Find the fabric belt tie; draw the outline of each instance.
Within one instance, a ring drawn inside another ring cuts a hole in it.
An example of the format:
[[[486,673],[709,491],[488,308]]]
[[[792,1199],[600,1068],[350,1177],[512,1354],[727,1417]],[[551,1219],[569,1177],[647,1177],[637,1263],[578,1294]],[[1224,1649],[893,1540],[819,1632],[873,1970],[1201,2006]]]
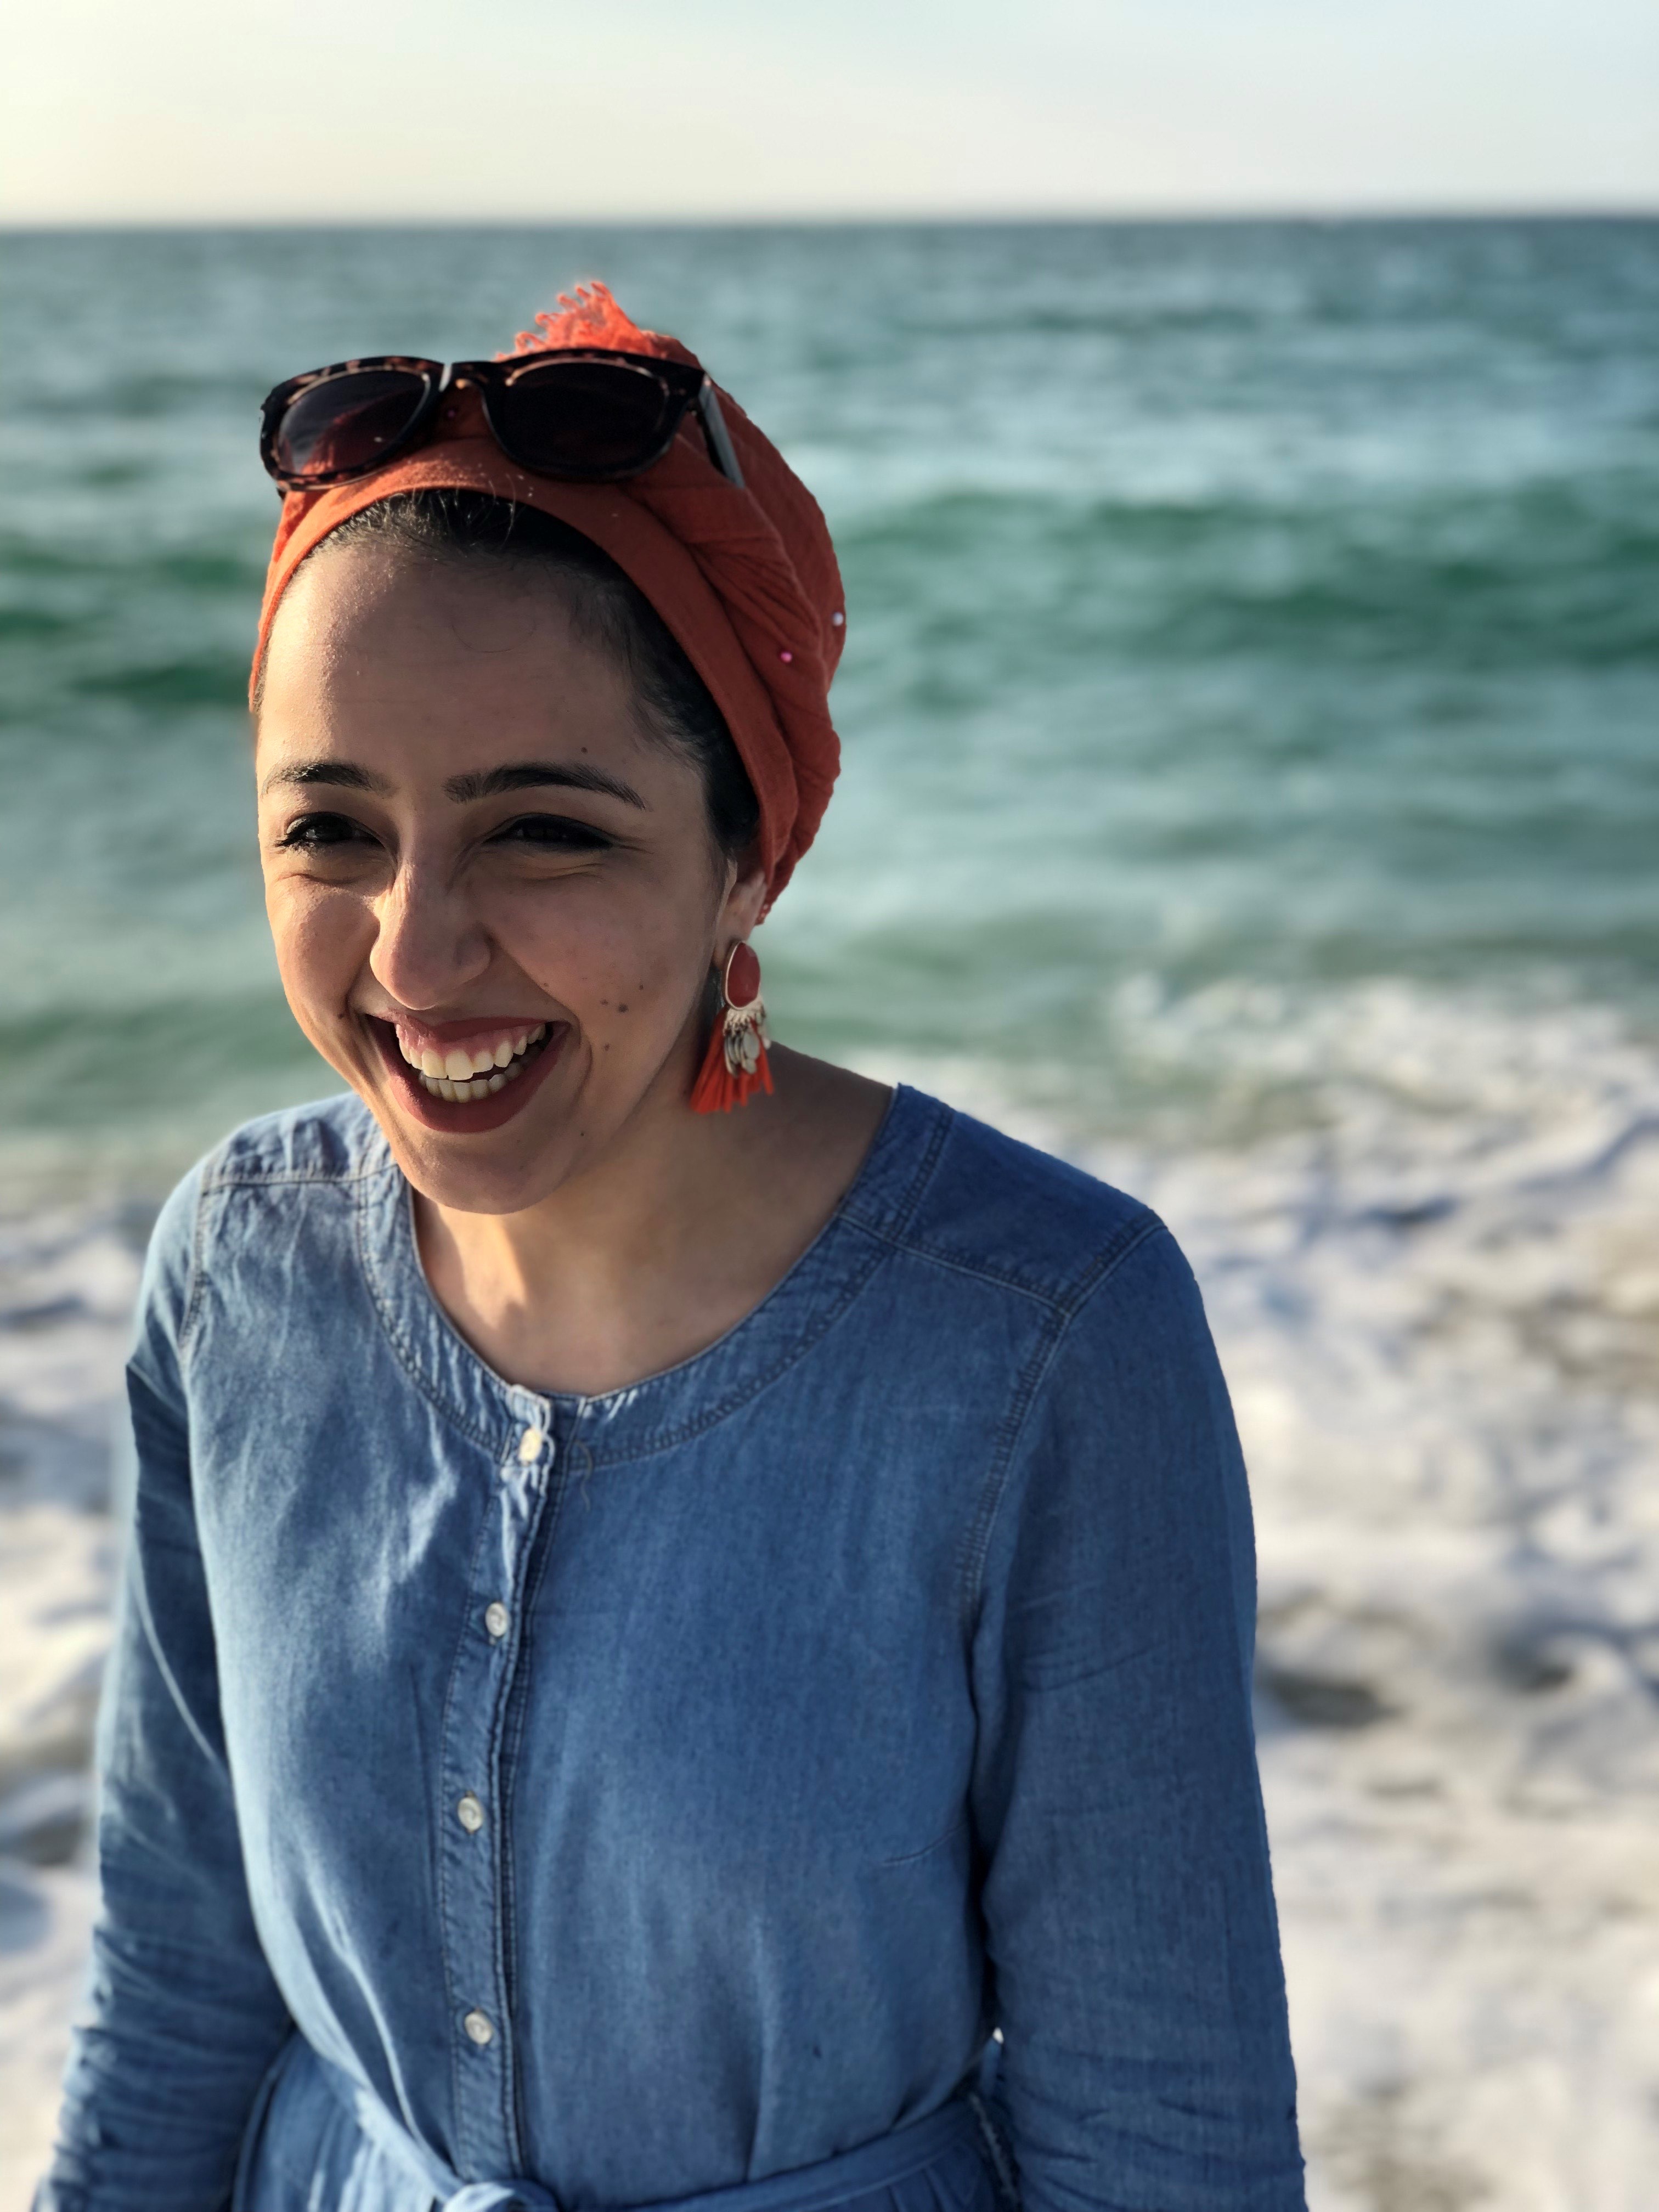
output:
[[[957,2144],[973,2142],[1000,2166],[994,2148],[985,2143],[988,2125],[981,2096],[972,2087],[930,2116],[846,2153],[775,2177],[652,2205],[647,2212],[823,2212],[896,2183],[933,2162]],[[563,2212],[555,2195],[539,2185],[520,2178],[465,2183],[392,2115],[372,2092],[312,2051],[317,2068],[365,2135],[435,2200],[444,2212]],[[996,2195],[1004,2209],[1018,2203],[999,2172]],[[994,2065],[994,2045],[979,2079],[984,2087]]]
[[[538,2185],[526,2182],[503,2183],[486,2182],[466,2185],[443,2202],[443,2212],[559,2212],[556,2198]]]

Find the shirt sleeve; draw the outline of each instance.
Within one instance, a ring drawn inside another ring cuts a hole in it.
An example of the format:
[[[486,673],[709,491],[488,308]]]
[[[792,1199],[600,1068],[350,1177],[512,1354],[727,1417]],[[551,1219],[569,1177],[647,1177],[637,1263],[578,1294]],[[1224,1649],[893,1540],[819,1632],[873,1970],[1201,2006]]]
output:
[[[35,2212],[216,2212],[228,2202],[242,2134],[260,2081],[290,2033],[287,2012],[262,1954],[249,1905],[219,1710],[213,1629],[192,1506],[189,1426],[179,1363],[191,1291],[198,1177],[191,1177],[164,1208],[150,1251],[128,1386],[136,1465],[127,1555],[99,1725],[100,1900],[86,2004],[71,2045],[54,2161],[35,2198]]]
[[[1304,2203],[1284,1987],[1250,1713],[1255,1573],[1248,1489],[1229,1402],[1194,1279],[1169,1233],[1148,1218],[1063,1326],[1030,1393],[990,1521],[974,1655],[981,1735],[973,1794],[983,1869],[982,1910],[1003,2051],[996,2100],[1012,2143],[1026,2212],[1299,2212]]]

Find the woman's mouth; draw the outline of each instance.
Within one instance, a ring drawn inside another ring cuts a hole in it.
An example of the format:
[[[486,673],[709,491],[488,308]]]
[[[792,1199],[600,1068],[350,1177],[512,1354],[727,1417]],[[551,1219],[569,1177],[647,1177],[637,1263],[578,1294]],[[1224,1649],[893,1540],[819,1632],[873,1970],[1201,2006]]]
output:
[[[527,1060],[535,1057],[547,1038],[547,1024],[538,1022],[527,1027],[505,1030],[493,1042],[487,1040],[475,1047],[453,1046],[444,1048],[411,1037],[399,1026],[394,1025],[399,1052],[429,1095],[453,1103],[473,1101],[497,1093],[522,1073]]]
[[[433,1129],[455,1133],[484,1133],[514,1116],[558,1060],[570,1024],[541,1020],[478,1020],[428,1024],[394,1018],[370,1018],[369,1024],[382,1060],[414,1118]]]

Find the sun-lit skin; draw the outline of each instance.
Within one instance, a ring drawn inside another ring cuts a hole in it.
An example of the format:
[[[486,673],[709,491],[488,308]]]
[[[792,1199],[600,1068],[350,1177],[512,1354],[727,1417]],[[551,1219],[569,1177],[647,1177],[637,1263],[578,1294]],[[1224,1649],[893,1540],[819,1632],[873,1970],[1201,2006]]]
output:
[[[775,1055],[778,1093],[731,1115],[694,1115],[686,1103],[702,1047],[712,964],[757,925],[765,891],[760,874],[716,853],[697,768],[640,728],[624,675],[574,632],[544,571],[400,556],[361,543],[316,556],[289,589],[272,632],[255,739],[259,830],[268,910],[288,1001],[311,1042],[371,1108],[416,1193],[423,1256],[435,1291],[478,1349],[512,1377],[545,1389],[611,1389],[686,1357],[742,1318],[817,1232],[868,1146],[886,1098],[876,1085],[782,1049]],[[446,1103],[409,1062],[465,1072],[468,1054],[497,1088],[480,1103]]]
[[[267,904],[289,1004],[313,1044],[374,1108],[410,1179],[432,1200],[471,1212],[512,1212],[534,1205],[603,1153],[629,1117],[678,1100],[690,1083],[702,992],[717,941],[748,935],[759,913],[759,879],[727,889],[736,869],[720,863],[702,826],[702,793],[696,768],[636,731],[623,677],[596,652],[576,643],[544,581],[526,573],[477,580],[459,565],[411,562],[377,574],[365,548],[312,564],[281,609],[266,672],[257,754]],[[568,1024],[556,1067],[524,1110],[498,1130],[457,1141],[419,1125],[365,1022],[405,1014],[429,1023]],[[544,758],[555,766],[607,775],[642,801],[550,785],[458,803],[443,788],[454,778]],[[383,792],[286,779],[336,772],[345,763],[385,781]]]

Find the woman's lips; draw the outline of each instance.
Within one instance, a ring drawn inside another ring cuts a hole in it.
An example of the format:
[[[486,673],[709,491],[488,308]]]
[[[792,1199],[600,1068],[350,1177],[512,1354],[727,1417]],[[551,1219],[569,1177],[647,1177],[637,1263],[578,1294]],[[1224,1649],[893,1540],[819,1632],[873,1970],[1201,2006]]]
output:
[[[557,1061],[569,1031],[569,1024],[501,1019],[428,1024],[370,1018],[370,1026],[381,1057],[412,1119],[443,1133],[477,1134],[498,1128],[520,1111]]]

